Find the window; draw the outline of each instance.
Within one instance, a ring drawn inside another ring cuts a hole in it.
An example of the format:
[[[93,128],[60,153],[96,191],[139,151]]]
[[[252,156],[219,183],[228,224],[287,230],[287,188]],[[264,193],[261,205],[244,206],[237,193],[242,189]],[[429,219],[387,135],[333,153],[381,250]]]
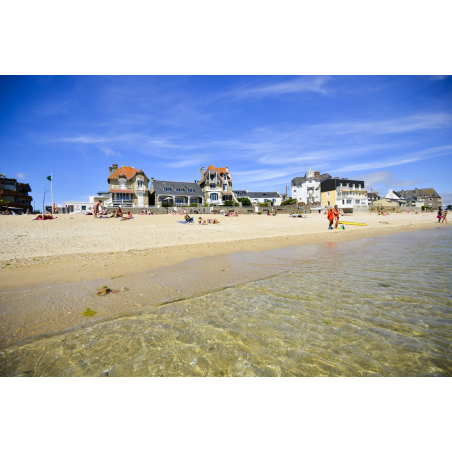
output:
[[[327,206],[330,206],[330,201],[327,201]]]
[[[188,192],[192,193],[194,190],[192,189],[188,189]]]
[[[327,192],[327,198],[330,198],[330,192]]]
[[[352,200],[348,199],[347,202],[347,204],[352,204]]]
[[[227,191],[227,184],[223,184],[223,191]]]
[[[141,180],[137,180],[137,183],[138,189],[142,189],[143,187],[143,181]]]
[[[164,191],[167,192],[171,190],[169,187],[164,187]]]
[[[355,204],[360,204],[360,201],[359,200],[355,200]]]
[[[1,186],[1,188],[5,190],[16,191],[16,188],[14,183],[2,183]]]
[[[86,211],[86,206],[81,206],[81,210],[84,211]]]
[[[225,173],[223,176],[223,180],[226,181],[227,181],[227,176]]]
[[[210,184],[210,188],[213,189],[217,188],[216,187],[216,184]]]
[[[218,199],[218,194],[216,193],[211,193],[210,195],[210,199],[213,201],[217,201]]]
[[[276,199],[272,199],[273,203],[276,203]]]
[[[181,188],[176,188],[176,192],[181,192],[185,190]]]

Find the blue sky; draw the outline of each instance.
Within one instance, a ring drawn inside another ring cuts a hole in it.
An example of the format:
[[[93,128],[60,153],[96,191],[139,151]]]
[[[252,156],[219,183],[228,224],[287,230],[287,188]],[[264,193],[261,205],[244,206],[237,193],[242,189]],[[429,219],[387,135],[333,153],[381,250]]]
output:
[[[51,189],[45,177],[53,172],[55,202],[60,203],[69,200],[84,200],[98,191],[107,189],[108,167],[113,163],[141,168],[149,178],[183,181],[199,180],[200,166],[229,166],[234,188],[260,191],[275,190],[284,191],[293,177],[303,175],[310,168],[336,176],[365,180],[366,186],[385,194],[388,189],[433,187],[443,196],[444,202],[452,204],[452,77],[440,76],[99,76],[1,76],[0,81],[0,172],[30,183],[36,207],[42,206],[42,194],[46,186]]]

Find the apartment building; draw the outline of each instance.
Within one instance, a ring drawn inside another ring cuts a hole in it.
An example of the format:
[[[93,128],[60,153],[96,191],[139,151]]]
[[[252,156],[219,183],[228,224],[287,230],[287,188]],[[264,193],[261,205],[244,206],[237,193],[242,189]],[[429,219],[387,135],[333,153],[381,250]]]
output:
[[[17,182],[17,179],[13,178],[7,178],[4,174],[0,176],[0,198],[4,207],[15,208],[26,210],[32,209],[31,203],[33,198],[28,194],[32,191],[30,185],[27,183],[23,183]]]
[[[358,210],[368,209],[368,199],[364,181],[344,179],[340,179],[336,177],[327,179],[321,182],[320,187],[322,208],[327,208],[336,205],[345,213],[351,213]]]

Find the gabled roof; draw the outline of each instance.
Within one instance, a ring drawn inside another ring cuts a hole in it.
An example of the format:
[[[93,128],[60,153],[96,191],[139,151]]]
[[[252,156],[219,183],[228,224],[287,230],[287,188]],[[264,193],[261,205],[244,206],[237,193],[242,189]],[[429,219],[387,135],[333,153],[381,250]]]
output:
[[[215,166],[211,165],[210,165],[205,172],[202,178],[199,182],[200,183],[201,183],[205,180],[207,175],[209,171],[217,171],[219,175],[227,174],[228,181],[229,180],[231,180],[229,172],[226,168],[213,167]]]
[[[306,172],[305,176],[301,177],[296,177],[290,182],[292,182],[292,186],[296,185],[298,186],[307,181],[308,177]],[[317,181],[321,182],[327,179],[333,178],[328,173],[324,173],[317,178],[314,177],[314,180]]]
[[[429,197],[434,197],[441,198],[441,196],[432,188],[426,188],[422,189],[417,189],[417,193],[416,194],[416,190],[405,190],[403,191],[406,197],[407,196],[418,198],[416,197],[420,196],[425,197],[426,194]]]
[[[138,173],[145,175],[143,171],[140,169],[136,170],[136,169],[132,167],[123,166],[110,175],[108,179],[117,179],[121,176],[124,176],[129,180]]]
[[[198,183],[191,182],[178,182],[170,181],[154,180],[152,188],[157,195],[164,194],[184,195],[191,196],[197,196],[202,197],[203,195],[202,189]],[[181,188],[186,190],[183,192],[176,192],[176,188]],[[188,192],[188,189],[193,189],[193,192]],[[165,188],[170,189],[165,191]]]

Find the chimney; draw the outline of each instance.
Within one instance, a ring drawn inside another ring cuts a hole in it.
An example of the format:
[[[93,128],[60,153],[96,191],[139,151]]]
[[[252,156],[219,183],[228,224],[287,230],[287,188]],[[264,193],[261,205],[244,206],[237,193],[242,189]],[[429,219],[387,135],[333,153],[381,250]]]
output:
[[[317,179],[320,178],[320,172],[319,171],[315,171],[314,173],[314,177]]]
[[[228,166],[225,166],[226,171],[228,172]]]
[[[204,167],[201,167],[200,171],[201,175],[201,181],[204,175]]]
[[[116,163],[112,165],[112,171],[114,172],[118,170],[118,164]]]
[[[110,165],[109,170],[109,174],[111,175],[113,173],[112,168]]]
[[[415,190],[414,189],[415,192],[416,197],[418,194],[418,190],[416,187]]]
[[[339,177],[334,177],[334,179],[339,179]]]
[[[154,182],[154,178],[152,176],[151,178],[151,182]]]
[[[279,194],[279,190],[276,190],[276,193]]]

